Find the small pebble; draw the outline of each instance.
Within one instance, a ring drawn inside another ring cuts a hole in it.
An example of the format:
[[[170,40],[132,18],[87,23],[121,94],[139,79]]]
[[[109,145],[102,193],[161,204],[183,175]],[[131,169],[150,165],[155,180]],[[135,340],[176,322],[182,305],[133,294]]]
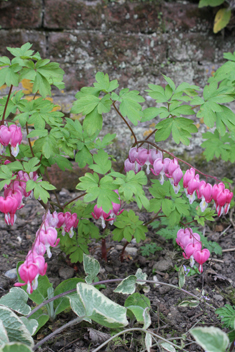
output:
[[[9,278],[12,279],[16,279],[17,277],[17,273],[16,268],[14,268],[9,270],[4,274],[4,275]]]

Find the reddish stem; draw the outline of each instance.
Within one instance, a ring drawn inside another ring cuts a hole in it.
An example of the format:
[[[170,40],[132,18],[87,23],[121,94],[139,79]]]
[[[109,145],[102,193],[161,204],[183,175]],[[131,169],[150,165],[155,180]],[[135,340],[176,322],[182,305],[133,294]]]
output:
[[[104,259],[107,263],[107,252],[106,243],[106,239],[104,238],[102,238],[101,254],[102,259]]]
[[[124,260],[124,253],[127,246],[130,242],[126,241],[126,242],[122,250],[120,257],[120,261],[123,262]]]
[[[6,104],[4,108],[3,117],[2,115],[1,125],[5,124],[4,123],[5,116],[6,112],[10,97],[12,91],[13,85],[11,85],[10,88],[7,99]]]

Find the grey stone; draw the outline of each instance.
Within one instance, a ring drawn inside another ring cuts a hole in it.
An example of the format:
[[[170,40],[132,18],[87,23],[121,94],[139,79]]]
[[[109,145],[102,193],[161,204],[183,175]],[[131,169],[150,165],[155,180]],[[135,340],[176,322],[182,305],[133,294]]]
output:
[[[138,249],[134,247],[129,247],[127,246],[125,250],[127,253],[133,256],[136,256]]]
[[[12,279],[16,279],[17,277],[17,273],[16,268],[14,268],[9,270],[4,274],[4,275],[9,278]]]
[[[218,301],[220,301],[224,300],[224,297],[218,294],[217,294],[213,296],[214,299]]]
[[[154,269],[161,272],[168,271],[173,265],[171,261],[170,260],[166,260],[165,259],[158,261],[155,265],[154,263],[153,269]]]
[[[70,267],[61,267],[59,270],[59,276],[65,280],[73,277],[74,275],[74,269]]]
[[[163,285],[165,286],[160,286],[159,289],[158,288],[160,294],[165,294],[171,290],[171,287],[167,286]]]

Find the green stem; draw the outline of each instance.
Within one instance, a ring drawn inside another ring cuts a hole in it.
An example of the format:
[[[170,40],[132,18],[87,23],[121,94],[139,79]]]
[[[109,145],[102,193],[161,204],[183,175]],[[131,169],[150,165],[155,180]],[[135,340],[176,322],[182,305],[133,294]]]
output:
[[[181,347],[179,346],[178,346],[171,342],[166,339],[165,339],[159,335],[156,334],[149,330],[148,330],[141,328],[131,328],[120,332],[113,336],[91,352],[97,352],[106,345],[114,339],[119,336],[126,333],[133,331],[139,331],[143,332],[147,334],[148,333],[157,338],[177,348],[177,349]],[[186,350],[182,349],[180,350],[187,352]]]
[[[54,337],[56,335],[67,328],[79,323],[83,320],[84,317],[80,317],[76,318],[64,325],[59,328],[44,338],[33,347],[33,351],[34,351],[40,347],[43,344]]]
[[[63,208],[63,211],[65,207],[74,201],[86,195],[87,193],[86,192],[76,197],[70,201],[64,204],[62,208]]]
[[[2,115],[1,125],[5,124],[4,123],[5,116],[6,112],[10,97],[12,91],[13,85],[11,85],[10,88],[7,99],[6,104],[4,108],[3,117]]]

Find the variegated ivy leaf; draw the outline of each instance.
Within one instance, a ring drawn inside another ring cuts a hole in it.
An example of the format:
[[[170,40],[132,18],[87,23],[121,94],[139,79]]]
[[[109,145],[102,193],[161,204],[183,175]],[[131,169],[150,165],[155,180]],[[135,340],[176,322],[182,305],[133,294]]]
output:
[[[26,317],[22,317],[20,318],[21,320],[24,324],[30,333],[31,336],[34,335],[35,331],[37,330],[38,324],[38,323],[36,319],[27,319]]]
[[[3,296],[0,300],[0,305],[3,305],[8,307],[20,314],[24,315],[28,315],[31,311],[31,307],[27,305],[28,297],[27,293],[23,290],[20,288],[14,287],[12,288],[11,288],[9,293]]]
[[[145,344],[147,352],[150,352],[151,351],[152,343],[152,335],[150,333],[146,333],[145,338]]]
[[[144,323],[144,328],[145,330],[148,329],[148,328],[151,324],[151,318],[149,313],[150,309],[151,308],[146,307],[148,308],[145,308],[143,313]]]
[[[175,346],[173,346],[169,343],[164,342],[159,345],[165,350],[169,352],[175,352],[176,351],[174,347]]]
[[[135,275],[137,279],[137,281],[140,280],[145,280],[147,279],[147,275],[145,272],[144,274],[141,268],[137,268],[139,269],[137,270]],[[145,285],[145,282],[138,282],[139,285]]]
[[[178,273],[179,279],[179,287],[180,289],[184,286],[185,282],[185,271],[183,266],[182,265]]]
[[[136,284],[135,286],[136,282],[137,279],[135,275],[131,275],[124,279],[117,287],[114,291],[114,292],[118,293],[129,294],[133,294],[135,292]]]
[[[9,341],[12,342],[20,342],[25,344],[31,347],[35,344],[28,330],[19,317],[12,311],[7,307],[3,306],[0,306],[0,317],[8,335]]]
[[[4,344],[8,343],[9,341],[8,337],[7,332],[1,320],[0,321],[0,349],[3,345],[4,347]]]
[[[198,306],[200,302],[197,300],[186,300],[184,301],[183,301],[177,306],[182,307],[189,307],[194,308]]]
[[[84,320],[91,322],[91,319],[101,325],[112,328],[120,328],[125,326],[129,323],[126,318],[126,308],[123,307],[112,301],[105,296],[93,286],[83,283],[77,283],[77,291],[78,295],[67,296],[70,300],[72,310],[80,317],[84,317]]]
[[[90,285],[98,274],[100,270],[100,266],[99,262],[95,259],[83,253],[83,264],[84,270],[87,275],[85,279],[85,281]]]
[[[25,345],[26,344],[18,343],[9,343],[5,345],[1,348],[0,347],[0,352],[32,352],[32,349]]]
[[[229,339],[226,333],[225,333],[221,330],[219,328],[211,327],[198,327],[190,330],[191,335],[193,336],[197,343],[201,347],[208,352],[224,352],[226,351],[229,344]]]

